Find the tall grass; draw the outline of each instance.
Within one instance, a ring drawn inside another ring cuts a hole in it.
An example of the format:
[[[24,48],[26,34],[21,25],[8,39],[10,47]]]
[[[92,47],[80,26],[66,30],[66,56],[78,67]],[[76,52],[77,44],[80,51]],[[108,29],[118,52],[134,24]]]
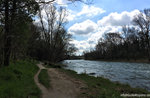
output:
[[[0,98],[40,98],[41,91],[40,93],[40,91],[36,85],[34,81],[34,76],[38,70],[38,68],[35,64],[35,63],[27,61],[19,61],[15,63],[11,63],[9,67],[4,67],[0,69]]]

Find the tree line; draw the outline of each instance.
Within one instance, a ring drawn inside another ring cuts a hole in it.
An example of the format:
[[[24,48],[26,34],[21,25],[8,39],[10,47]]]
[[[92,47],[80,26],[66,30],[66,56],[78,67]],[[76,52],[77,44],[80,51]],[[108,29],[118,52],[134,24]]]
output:
[[[14,61],[21,59],[29,58],[41,60],[46,60],[50,62],[57,62],[63,60],[69,55],[70,55],[76,50],[69,42],[71,39],[71,35],[68,34],[65,28],[67,14],[66,13],[66,9],[59,7],[59,8],[55,6],[54,5],[55,0],[48,0],[50,1],[44,0],[0,0],[0,65],[8,66],[9,65],[11,60]],[[81,1],[83,0],[69,0],[70,2]],[[34,21],[35,19],[39,19],[39,23],[35,23]],[[43,11],[45,11],[45,16],[43,16]]]
[[[94,59],[111,60],[134,60],[145,59],[150,61],[150,24],[150,9],[145,9],[145,10],[136,15],[135,16],[132,22],[132,26],[123,26],[121,32],[109,32],[104,34],[102,38],[101,37],[96,45],[94,50],[88,52],[84,52],[84,55],[85,59]]]

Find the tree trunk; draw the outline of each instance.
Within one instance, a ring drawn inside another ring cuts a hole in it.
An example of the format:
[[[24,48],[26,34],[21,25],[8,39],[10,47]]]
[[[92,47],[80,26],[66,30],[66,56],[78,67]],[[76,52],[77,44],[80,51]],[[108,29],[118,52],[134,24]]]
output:
[[[9,23],[9,0],[5,0],[5,26],[4,30],[5,28],[4,39],[4,66],[8,66],[9,65],[10,55],[11,39],[10,37],[9,34],[10,36]]]

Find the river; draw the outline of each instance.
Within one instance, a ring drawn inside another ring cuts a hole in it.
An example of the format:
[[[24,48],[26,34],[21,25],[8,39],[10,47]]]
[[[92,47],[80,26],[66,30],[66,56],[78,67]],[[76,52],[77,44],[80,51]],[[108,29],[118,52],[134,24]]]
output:
[[[110,79],[112,81],[117,81],[121,83],[128,84],[132,87],[138,87],[146,89],[150,91],[150,64],[142,63],[136,63],[118,62],[111,62],[99,61],[81,60],[65,60],[63,63],[67,65],[66,69],[74,70],[75,71],[79,74],[84,73],[95,76],[96,77],[98,76]]]

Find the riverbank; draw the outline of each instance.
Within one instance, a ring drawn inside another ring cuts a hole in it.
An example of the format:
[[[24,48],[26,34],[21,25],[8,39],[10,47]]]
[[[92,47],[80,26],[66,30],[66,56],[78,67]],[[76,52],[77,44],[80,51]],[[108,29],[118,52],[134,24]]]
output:
[[[82,87],[82,92],[80,94],[81,98],[122,98],[121,95],[122,94],[150,94],[147,90],[140,88],[133,88],[126,84],[122,84],[118,82],[113,82],[109,80],[102,77],[96,77],[90,76],[86,74],[78,74],[74,71],[66,69],[61,68],[61,66],[58,67],[60,68],[54,68],[58,71],[62,72],[64,74],[68,75],[69,77],[77,79],[79,81],[80,81],[86,85],[83,89]],[[47,66],[47,67],[52,68],[53,66],[49,65],[51,66]],[[63,64],[62,66],[64,66]]]
[[[84,59],[87,60],[96,61],[100,61],[113,62],[122,62],[135,63],[146,63],[150,64],[150,61],[148,59],[144,59],[132,60],[134,59],[130,60],[122,59],[117,60],[113,60],[99,59],[94,59],[96,60],[92,59]]]
[[[112,62],[100,61],[82,60],[65,60],[67,61],[62,62],[68,66],[63,68],[68,69],[69,69],[74,71],[80,74],[81,73],[85,73],[96,77],[99,76],[109,79],[112,81],[119,81],[121,83],[126,83],[130,85],[132,87],[138,87],[146,89],[150,91],[150,86],[149,84],[150,80],[149,75],[150,77],[150,64],[144,63],[135,63],[117,62]]]
[[[75,71],[63,69],[58,69],[62,72],[63,72],[71,77],[78,79],[87,85],[87,88],[83,88],[85,89],[85,92],[81,94],[82,97],[87,98],[122,98],[121,95],[122,94],[150,94],[147,90],[139,88],[133,88],[126,84],[121,84],[118,82],[111,82],[110,80],[100,77],[96,77],[90,76],[86,74],[77,74]]]
[[[1,68],[0,71],[0,98],[40,98],[41,92],[37,86],[36,85],[33,78],[34,76],[37,72],[39,68],[36,66],[36,62],[31,61],[27,60],[29,61],[18,61],[15,63],[11,63],[10,66]]]
[[[44,72],[40,73],[42,71],[38,71],[39,69],[36,65],[36,62],[26,61],[19,61],[15,63],[11,63],[9,67],[5,67],[2,69],[0,69],[0,98],[41,98],[41,93],[42,94],[45,94],[46,97],[42,97],[43,98],[71,98],[118,98],[122,97],[119,95],[124,94],[150,94],[150,92],[140,88],[131,88],[129,85],[121,84],[117,82],[111,82],[110,80],[100,77],[96,77],[90,76],[86,74],[77,74],[76,72],[69,70],[63,69],[60,64],[58,66],[58,64],[51,66],[48,68],[43,67],[40,63],[41,69],[40,70],[44,70]],[[50,84],[48,85],[43,86],[45,92],[39,90],[39,89],[35,83],[33,78],[37,73],[41,74],[40,78],[39,79],[37,75],[37,81],[38,79],[45,82],[40,82],[44,84]],[[45,79],[45,78],[49,78],[50,79]]]

